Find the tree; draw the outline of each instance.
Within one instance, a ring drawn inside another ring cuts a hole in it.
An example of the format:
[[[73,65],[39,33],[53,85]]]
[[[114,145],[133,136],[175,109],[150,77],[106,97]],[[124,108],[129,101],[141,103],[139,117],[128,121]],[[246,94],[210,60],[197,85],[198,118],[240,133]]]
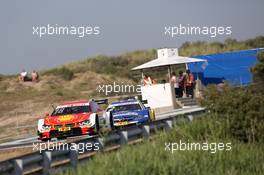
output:
[[[264,85],[264,52],[260,52],[262,53],[257,54],[257,59],[260,61],[254,65],[251,69],[251,71],[253,75],[253,86],[254,90],[258,91],[259,92],[264,93],[264,87],[263,89]]]

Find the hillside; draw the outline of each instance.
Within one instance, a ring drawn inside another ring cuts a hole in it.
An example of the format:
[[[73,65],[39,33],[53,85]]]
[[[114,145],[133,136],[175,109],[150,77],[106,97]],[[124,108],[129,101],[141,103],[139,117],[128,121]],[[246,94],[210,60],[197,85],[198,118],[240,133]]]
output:
[[[130,69],[135,66],[139,65],[156,57],[156,51],[154,50],[138,51],[123,54],[119,56],[114,56],[110,57],[101,55],[93,58],[87,58],[80,61],[69,64],[63,65],[61,67],[45,70],[40,70],[40,80],[38,83],[24,82],[19,82],[16,75],[7,76],[1,75],[0,78],[0,119],[4,122],[0,122],[0,139],[7,136],[26,134],[35,134],[36,131],[34,127],[30,129],[26,128],[16,129],[15,126],[35,125],[38,119],[45,113],[51,110],[50,104],[57,103],[61,101],[78,99],[83,98],[89,98],[104,97],[105,95],[96,91],[97,86],[101,84],[111,84],[114,82],[134,84],[139,83],[139,73],[131,72]],[[179,49],[180,55],[187,56],[237,50],[247,49],[260,47],[264,47],[264,36],[254,38],[244,41],[237,41],[233,39],[227,39],[224,43],[216,42],[211,43],[201,42],[196,42],[192,43],[188,42],[184,43]],[[162,69],[154,72],[162,73]]]
[[[14,75],[10,76],[1,76],[0,81],[0,101],[1,99],[0,108],[0,118],[6,122],[0,122],[0,138],[1,138],[7,135],[16,135],[17,129],[9,129],[16,127],[16,125],[20,126],[29,125],[35,125],[38,119],[46,113],[51,111],[51,104],[58,103],[62,101],[69,100],[83,99],[101,97],[106,95],[102,93],[99,93],[96,89],[98,85],[107,84],[112,84],[112,82],[133,84],[137,83],[130,73],[130,68],[136,65],[141,64],[147,61],[155,55],[155,50],[150,50],[148,51],[137,51],[132,53],[128,53],[117,57],[98,56],[94,58],[88,59],[78,62],[47,70],[40,70],[40,81],[36,83],[28,82],[19,82],[18,78]],[[30,130],[26,129],[18,130],[19,134],[24,133],[35,133],[34,128]]]

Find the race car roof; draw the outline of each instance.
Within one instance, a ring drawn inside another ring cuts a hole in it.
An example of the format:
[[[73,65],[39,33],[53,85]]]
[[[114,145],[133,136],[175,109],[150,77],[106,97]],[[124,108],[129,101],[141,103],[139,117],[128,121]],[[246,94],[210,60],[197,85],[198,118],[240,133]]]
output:
[[[124,101],[112,102],[111,105],[122,105],[133,104],[137,104],[140,102],[137,100],[126,100]]]
[[[89,105],[89,102],[91,101],[87,100],[79,100],[77,101],[65,102],[57,106],[57,109],[59,107],[60,108],[65,107],[76,106]]]

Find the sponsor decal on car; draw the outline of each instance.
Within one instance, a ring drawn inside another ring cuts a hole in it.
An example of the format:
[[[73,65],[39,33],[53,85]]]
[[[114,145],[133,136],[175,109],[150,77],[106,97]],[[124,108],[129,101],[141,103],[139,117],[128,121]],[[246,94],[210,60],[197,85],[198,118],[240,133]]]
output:
[[[117,112],[113,114],[115,115],[113,116],[120,116],[129,115],[127,116],[132,115],[130,116],[138,115],[138,113],[134,112]]]
[[[61,122],[64,122],[69,121],[75,118],[74,117],[73,115],[63,115],[65,116],[61,116],[57,119]]]

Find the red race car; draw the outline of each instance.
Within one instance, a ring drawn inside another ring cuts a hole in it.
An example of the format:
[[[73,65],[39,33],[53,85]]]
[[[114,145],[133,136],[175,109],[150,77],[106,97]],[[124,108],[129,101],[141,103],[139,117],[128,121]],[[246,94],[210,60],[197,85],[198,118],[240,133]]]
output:
[[[99,115],[102,111],[97,103],[93,100],[79,100],[81,101],[67,102],[57,106],[51,114],[46,114],[46,118],[38,120],[38,131],[39,139],[43,141],[51,140],[49,139],[53,138],[64,138],[68,136],[72,136],[88,134],[95,134],[99,132]]]

